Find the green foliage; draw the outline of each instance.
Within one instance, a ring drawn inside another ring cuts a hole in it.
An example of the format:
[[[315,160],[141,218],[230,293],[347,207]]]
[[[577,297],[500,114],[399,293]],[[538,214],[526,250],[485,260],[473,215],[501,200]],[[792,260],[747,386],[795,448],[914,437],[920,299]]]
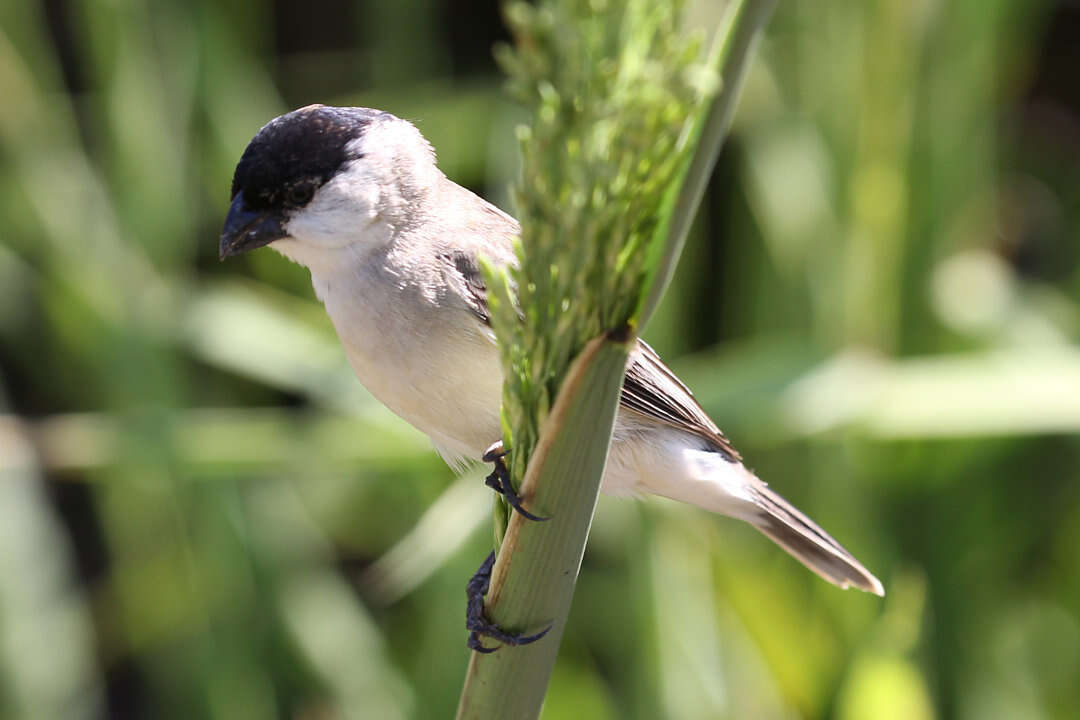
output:
[[[520,479],[568,365],[589,340],[607,332],[632,329],[650,271],[649,242],[665,243],[657,234],[664,199],[678,182],[694,147],[692,130],[717,87],[716,70],[703,63],[697,39],[690,41],[680,29],[681,3],[656,3],[637,0],[556,0],[535,5],[512,2],[505,11],[516,42],[514,48],[502,47],[499,56],[515,96],[526,106],[531,123],[518,129],[523,161],[514,203],[523,229],[518,248],[519,265],[505,278],[489,277],[489,285],[502,290],[492,294],[493,327],[499,340],[506,379],[503,400],[505,441],[513,448],[512,475]]]

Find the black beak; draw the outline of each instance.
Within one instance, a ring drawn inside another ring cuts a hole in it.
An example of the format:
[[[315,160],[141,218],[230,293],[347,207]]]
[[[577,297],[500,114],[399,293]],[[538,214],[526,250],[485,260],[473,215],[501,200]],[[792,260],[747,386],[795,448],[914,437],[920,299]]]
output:
[[[239,192],[233,200],[220,237],[219,256],[221,260],[261,247],[288,236],[282,226],[281,218],[274,210],[256,212],[249,210],[245,205],[243,194]]]

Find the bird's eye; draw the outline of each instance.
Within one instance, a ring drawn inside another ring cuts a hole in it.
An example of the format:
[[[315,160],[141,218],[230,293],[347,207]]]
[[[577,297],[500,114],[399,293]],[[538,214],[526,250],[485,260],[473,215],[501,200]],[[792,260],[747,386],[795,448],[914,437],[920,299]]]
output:
[[[306,183],[302,183],[292,186],[287,192],[287,199],[290,204],[296,206],[302,206],[309,202],[313,196],[314,190],[312,186]]]

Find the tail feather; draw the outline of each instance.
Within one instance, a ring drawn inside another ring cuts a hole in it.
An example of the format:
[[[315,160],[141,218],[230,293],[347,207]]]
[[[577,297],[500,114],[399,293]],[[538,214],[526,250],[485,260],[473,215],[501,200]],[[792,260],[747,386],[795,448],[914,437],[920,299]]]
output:
[[[884,589],[880,581],[854,558],[844,547],[804,514],[761,482],[754,487],[755,503],[762,512],[749,520],[754,526],[822,578],[842,588],[854,587],[879,596],[884,596]]]
[[[632,475],[618,462],[626,456],[615,455],[615,476],[621,471],[633,478],[625,484],[632,486],[635,480],[642,477],[644,488],[651,492],[749,522],[822,578],[842,588],[854,587],[879,596],[884,596],[883,584],[831,536],[762,481],[741,462],[718,451],[688,447],[684,438],[677,436],[666,446],[667,459]],[[665,458],[665,452],[653,452],[645,457]]]

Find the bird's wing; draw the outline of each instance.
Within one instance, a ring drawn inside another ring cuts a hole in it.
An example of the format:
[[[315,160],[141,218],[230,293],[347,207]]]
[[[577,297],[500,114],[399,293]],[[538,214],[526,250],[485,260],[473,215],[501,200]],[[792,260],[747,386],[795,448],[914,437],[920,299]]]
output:
[[[621,397],[621,405],[625,408],[706,439],[730,461],[740,461],[741,457],[734,447],[696,401],[691,392],[661,360],[657,353],[646,343],[639,340],[629,359]]]
[[[621,397],[621,406],[657,421],[701,437],[708,441],[731,461],[740,460],[739,454],[694,398],[691,392],[661,360],[655,351],[642,341],[638,342],[629,359]],[[476,256],[465,251],[455,250],[443,254],[444,267],[457,276],[453,285],[457,287],[470,311],[484,324],[490,325],[486,286]]]
[[[520,227],[514,218],[466,189],[448,181],[443,185],[443,191],[450,194],[446,205],[458,208],[463,214],[450,226],[452,230],[439,230],[445,236],[433,238],[432,244],[440,250],[438,257],[442,262],[443,272],[447,285],[459,296],[470,312],[485,325],[490,326],[490,315],[487,299],[487,289],[479,261],[481,255],[496,267],[514,266],[516,262],[512,239],[520,233]]]
[[[485,281],[476,256],[460,250],[453,250],[439,256],[445,265],[445,269],[457,282],[450,283],[457,289],[468,308],[484,325],[490,326],[490,314],[487,301],[487,290]]]

